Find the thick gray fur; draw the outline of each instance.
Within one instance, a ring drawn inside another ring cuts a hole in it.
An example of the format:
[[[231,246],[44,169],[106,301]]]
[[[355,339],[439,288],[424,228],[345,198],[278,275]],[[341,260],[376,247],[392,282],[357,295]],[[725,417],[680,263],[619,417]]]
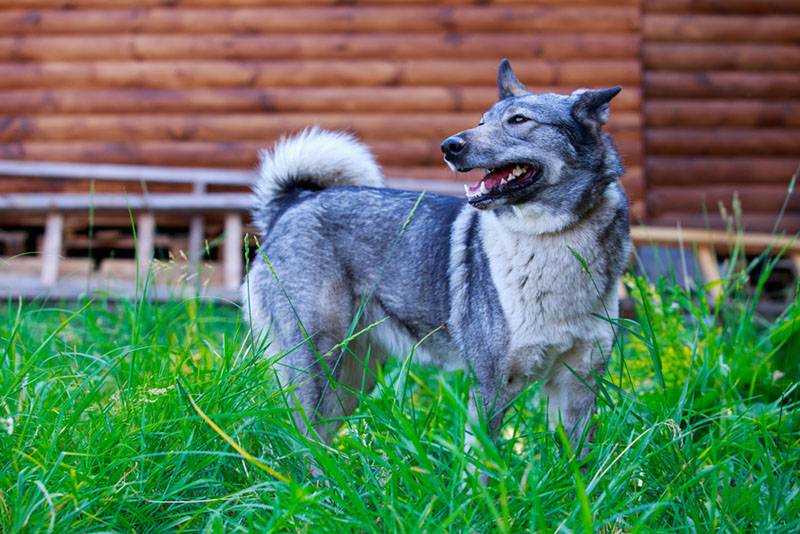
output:
[[[415,359],[444,368],[464,368],[475,374],[470,410],[475,422],[484,417],[491,432],[496,433],[506,407],[525,385],[539,379],[548,398],[553,425],[561,419],[571,438],[578,441],[595,408],[594,377],[604,374],[615,332],[605,317],[617,317],[617,283],[630,254],[627,200],[618,180],[623,170],[612,140],[600,130],[608,115],[608,102],[620,89],[577,91],[570,95],[528,93],[504,60],[498,79],[499,101],[485,113],[480,125],[455,135],[464,142],[464,150],[446,160],[453,169],[496,168],[517,161],[541,166],[541,177],[525,189],[472,205],[462,199],[426,194],[420,202],[418,194],[382,188],[380,171],[366,148],[348,135],[313,129],[279,143],[272,152],[264,152],[253,217],[261,232],[262,249],[243,287],[244,306],[256,334],[270,330],[272,351],[288,351],[278,365],[281,384],[293,391],[300,428],[310,433],[303,421],[308,420],[323,439],[330,440],[341,419],[355,408],[357,399],[347,391],[371,387],[370,373],[363,368],[368,345],[373,348],[371,365],[387,355],[405,357],[413,345],[432,332],[416,349]],[[347,353],[335,346],[345,338],[364,295],[369,295],[359,327],[389,318],[349,345]],[[525,122],[511,124],[508,117],[523,114]],[[280,284],[262,259],[268,257]]]

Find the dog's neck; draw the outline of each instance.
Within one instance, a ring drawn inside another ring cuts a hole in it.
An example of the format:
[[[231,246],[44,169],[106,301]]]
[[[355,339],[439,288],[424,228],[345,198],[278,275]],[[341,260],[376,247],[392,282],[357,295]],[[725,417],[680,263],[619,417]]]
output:
[[[610,183],[606,184],[603,190],[599,192],[594,203],[583,210],[579,211],[556,210],[545,204],[530,202],[520,206],[513,206],[508,209],[496,210],[482,213],[486,217],[491,218],[493,222],[507,232],[529,236],[541,236],[559,234],[578,229],[594,220],[597,216],[604,217],[609,214],[613,214],[624,201],[623,195],[619,182],[615,180]]]

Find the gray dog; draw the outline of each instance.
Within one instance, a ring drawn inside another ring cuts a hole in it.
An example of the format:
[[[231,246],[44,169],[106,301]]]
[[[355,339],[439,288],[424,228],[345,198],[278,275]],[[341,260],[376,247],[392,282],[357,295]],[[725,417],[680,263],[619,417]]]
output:
[[[484,114],[478,126],[447,138],[442,144],[445,160],[453,170],[486,169],[486,174],[476,185],[466,186],[466,201],[444,196],[418,194],[384,188],[381,172],[368,150],[347,134],[311,129],[281,142],[263,156],[253,216],[263,239],[261,252],[243,287],[245,309],[255,333],[268,331],[273,345],[287,352],[278,365],[279,379],[305,416],[295,418],[303,431],[310,433],[306,419],[323,440],[331,440],[340,420],[355,408],[359,391],[373,387],[371,368],[382,355],[366,359],[366,354],[404,356],[416,345],[414,359],[446,369],[463,368],[474,374],[469,412],[475,425],[482,417],[495,437],[506,409],[523,387],[538,379],[548,397],[551,424],[561,421],[574,444],[592,433],[587,424],[595,410],[595,379],[605,371],[615,332],[609,320],[618,314],[617,283],[630,254],[627,200],[619,182],[623,169],[611,138],[600,130],[608,118],[610,100],[622,89],[579,90],[569,95],[529,93],[503,59],[498,74],[499,101]],[[381,323],[343,345],[349,334],[377,321]]]

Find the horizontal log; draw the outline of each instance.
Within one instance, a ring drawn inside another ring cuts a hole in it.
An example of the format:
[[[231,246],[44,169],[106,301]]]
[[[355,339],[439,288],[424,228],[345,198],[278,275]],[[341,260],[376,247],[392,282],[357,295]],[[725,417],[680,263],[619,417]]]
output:
[[[305,61],[191,61],[143,62],[60,62],[33,64],[19,63],[0,63],[0,88],[92,87],[185,88],[204,86],[267,87],[271,86],[428,85],[460,86],[465,85],[491,85],[495,83],[497,64],[496,60],[406,60],[402,61],[356,60],[328,61],[309,60]],[[515,73],[526,83],[533,85],[589,85],[638,84],[640,77],[639,62],[634,60],[567,60],[558,62],[539,60],[520,60],[514,62]]]
[[[267,0],[14,0],[13,3],[0,5],[0,9],[4,8],[16,8],[70,9],[91,7],[96,8],[128,8],[161,7],[263,7]],[[530,4],[530,0],[402,0],[403,5],[440,5],[444,6],[495,5],[521,5]],[[596,6],[600,5],[615,6],[637,6],[640,0],[537,0],[536,5],[570,6],[583,5]],[[270,6],[337,6],[343,4],[342,0],[268,0]],[[398,5],[398,0],[347,0],[346,4],[360,6],[385,5]],[[779,0],[770,0],[771,3]]]
[[[441,164],[424,166],[403,165],[383,166],[384,174],[389,178],[391,186],[406,189],[424,189],[435,192],[453,192],[460,193],[461,184],[475,182],[483,174],[479,171],[465,174],[454,173]],[[92,184],[87,180],[76,178],[68,182],[54,178],[46,179],[4,177],[0,186],[0,193],[35,193],[44,191],[69,193],[86,192],[93,188],[96,193],[143,193],[141,183],[135,180],[110,182],[96,182]],[[644,199],[645,184],[641,167],[629,166],[622,180],[623,185],[630,198],[635,201]],[[161,184],[155,183],[148,185],[147,190],[154,193],[181,192],[189,192],[190,186],[174,182]],[[188,165],[219,165],[220,158],[207,161],[200,158],[191,158],[169,160],[168,156],[159,160],[159,164]],[[218,185],[208,188],[214,192],[244,191],[248,186],[241,184],[222,187]],[[148,162],[129,158],[117,160],[126,163],[133,161],[140,164]],[[454,185],[450,188],[438,185],[441,182]],[[221,165],[227,169],[233,168],[233,164]],[[248,162],[244,167],[251,167],[256,162]],[[416,188],[406,184],[419,184]]]
[[[732,72],[713,72],[693,73],[648,71],[643,76],[643,88],[648,97],[687,98],[800,98],[800,74],[780,72],[762,73]]]
[[[514,34],[497,33],[455,35],[442,33],[419,35],[410,40],[407,34],[325,34],[247,35],[214,34],[200,35],[95,35],[45,36],[36,35],[0,37],[0,61],[173,60],[199,59],[214,60],[323,59],[443,58],[494,59],[500,57],[549,59],[636,58],[639,52],[639,36],[635,34],[564,34],[558,33]]]
[[[779,13],[800,14],[800,4],[795,0],[643,0],[642,5],[645,14],[658,13],[663,13],[726,14],[774,15]]]
[[[784,15],[772,15],[756,17],[724,15],[720,16],[710,15],[670,15],[650,14],[643,18],[642,30],[644,39],[649,41],[698,42],[800,42],[800,16]]]
[[[800,193],[788,194],[787,187],[758,185],[754,186],[740,185],[726,185],[724,186],[672,187],[655,187],[647,192],[647,203],[650,214],[654,216],[664,213],[673,212],[677,209],[689,212],[719,212],[719,204],[725,205],[727,213],[734,213],[732,207],[733,199],[737,198],[743,212],[750,214],[757,212],[772,214],[777,214],[786,202],[788,212],[800,212]]]
[[[791,71],[800,68],[800,47],[793,45],[736,44],[730,43],[723,44],[645,43],[642,48],[644,67],[651,70],[745,70],[756,71],[787,70]]]
[[[51,89],[0,90],[0,114],[96,113],[211,112],[355,112],[401,112],[426,111],[439,112],[484,111],[497,101],[497,91],[493,87],[296,87],[268,87],[262,88],[162,89]],[[612,102],[612,115],[619,111],[639,111],[641,104],[641,92],[636,86],[627,86]],[[540,86],[528,86],[531,91],[568,94],[578,87]]]
[[[723,129],[701,130],[689,128],[649,128],[644,131],[648,154],[659,155],[729,155],[733,156],[756,155],[775,155],[800,156],[800,129]]]
[[[800,127],[800,101],[710,100],[665,100],[651,99],[645,103],[644,110],[647,127],[734,127],[774,127],[795,128]]]
[[[631,226],[631,237],[635,245],[654,245],[678,247],[695,245],[699,246],[712,247],[722,250],[728,250],[734,246],[738,246],[749,252],[760,253],[770,247],[776,252],[786,247],[789,251],[800,251],[800,242],[792,236],[778,236],[771,233],[739,233],[710,230],[701,224],[692,227],[685,227]]]
[[[541,7],[519,6],[464,6],[460,7],[396,6],[365,6],[295,7],[171,9],[167,8],[137,9],[25,10],[0,10],[0,33],[13,34],[36,33],[47,34],[107,34],[112,27],[115,33],[133,32],[148,33],[203,33],[220,32],[243,33],[356,32],[521,32],[563,31],[567,27],[573,32],[632,32],[638,29],[639,19],[636,7],[546,6]]]
[[[16,160],[112,163],[133,163],[146,165],[213,166],[253,167],[256,163],[258,151],[272,144],[266,139],[262,141],[180,142],[164,141],[142,142],[92,142],[78,141],[32,142],[0,144],[0,158]],[[369,142],[369,147],[376,155],[381,165],[431,165],[444,167],[438,139],[432,140],[413,139],[398,141],[377,140]],[[616,143],[626,165],[635,166],[641,165],[643,160],[642,139],[620,139]],[[12,173],[3,173],[3,162],[0,160],[0,175]],[[204,182],[216,183],[213,179]]]
[[[93,163],[71,163],[47,161],[10,161],[4,158],[0,160],[0,176],[50,179],[59,180],[107,180],[127,182],[136,182],[140,181],[179,184],[195,184],[236,186],[249,185],[255,177],[255,171],[225,170],[202,168],[197,166],[181,168],[135,165],[108,165]]]
[[[679,157],[651,156],[647,158],[646,173],[649,186],[684,185],[695,186],[700,183],[705,184],[788,184],[798,167],[798,159],[790,157]]]
[[[706,228],[724,230],[730,225],[730,218],[724,218],[718,213],[701,214],[694,212],[676,211],[648,218],[648,224],[667,226],[673,228],[679,224],[683,227]],[[770,214],[758,213],[750,214],[744,213],[741,220],[741,229],[748,232],[757,232],[772,233],[778,219],[778,213]],[[800,214],[792,213],[786,213],[780,220],[777,231],[795,234],[800,226]]]
[[[367,140],[425,139],[438,141],[461,130],[474,127],[476,123],[475,113],[419,114],[406,113],[346,114],[276,114],[154,115],[95,115],[25,116],[9,118],[0,124],[0,142],[85,140],[90,141],[122,142],[153,140],[192,141],[230,141],[275,139],[287,132],[296,131],[311,125],[318,125],[324,128],[352,130]],[[629,112],[613,115],[607,129],[622,139],[635,139],[640,136],[641,118],[638,114]]]
[[[61,170],[55,177],[37,177],[32,173],[20,173],[20,177],[8,172],[0,182],[0,193],[86,193],[92,190],[97,193],[118,193],[141,194],[146,192],[157,193],[187,193],[192,191],[192,180],[208,183],[208,192],[240,192],[249,190],[256,173],[252,171],[235,171],[193,167],[165,168],[131,165],[86,164],[58,162],[48,165]],[[454,184],[460,195],[460,184],[474,181],[480,176],[480,172],[463,175],[450,172],[442,164],[423,167],[402,166],[388,167],[392,187],[418,189],[422,186],[402,187],[413,175],[446,179],[449,186]],[[641,167],[631,165],[623,177],[622,182],[628,195],[636,199],[644,198],[645,186]],[[48,164],[43,162],[12,162],[16,164],[30,163],[33,171],[44,168],[39,174],[46,175]],[[223,173],[222,178],[215,178],[214,173]],[[440,191],[431,185],[427,190]],[[0,160],[0,166],[5,166],[6,162]],[[141,185],[146,181],[146,189]]]
[[[55,194],[41,193],[39,194],[12,194],[0,196],[0,209],[7,211],[28,212],[32,211],[45,213],[50,212],[86,211],[90,209],[101,211],[117,211],[138,210],[194,213],[248,211],[252,205],[252,196],[244,193],[220,193],[212,195],[179,194],[149,195],[127,195]]]

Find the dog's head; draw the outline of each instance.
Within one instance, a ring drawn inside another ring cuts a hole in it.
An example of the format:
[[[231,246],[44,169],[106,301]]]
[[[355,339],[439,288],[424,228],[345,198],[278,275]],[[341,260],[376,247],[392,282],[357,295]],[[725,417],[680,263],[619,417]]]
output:
[[[458,133],[444,140],[441,146],[446,162],[452,169],[463,172],[479,168],[487,173],[478,183],[465,187],[469,204],[480,209],[491,209],[506,205],[538,204],[552,211],[574,211],[583,197],[621,175],[622,171],[618,155],[610,139],[601,129],[608,119],[610,100],[622,90],[619,86],[606,89],[580,89],[569,95],[547,93],[537,94],[529,92],[514,74],[508,61],[504,59],[500,63],[498,77],[499,101],[485,113],[476,127]]]

